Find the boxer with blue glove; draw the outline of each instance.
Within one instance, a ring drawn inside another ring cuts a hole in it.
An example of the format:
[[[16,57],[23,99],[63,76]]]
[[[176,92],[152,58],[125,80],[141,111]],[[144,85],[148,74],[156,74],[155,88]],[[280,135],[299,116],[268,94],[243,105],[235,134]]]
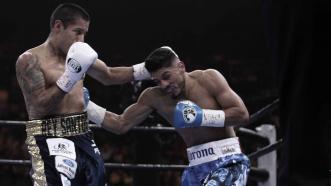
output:
[[[102,114],[93,114],[97,117],[96,121],[102,121],[102,127],[117,134],[121,134],[145,120],[151,113],[155,111],[173,125],[186,144],[189,167],[183,172],[181,185],[186,186],[208,185],[245,186],[250,166],[250,163],[246,155],[242,153],[238,137],[237,138],[233,126],[237,126],[247,124],[249,116],[247,109],[241,98],[232,90],[221,73],[213,69],[201,70],[197,70],[190,72],[186,72],[184,64],[170,47],[160,47],[152,52],[145,60],[144,65],[157,85],[146,89],[141,93],[136,103],[132,104],[119,115],[105,110],[93,104],[88,104],[88,112]]]
[[[197,105],[189,100],[184,100],[186,101],[179,101],[176,105],[174,112],[174,117],[173,121],[174,127],[179,128],[203,127],[224,127],[225,115],[224,111],[220,110],[202,109]]]

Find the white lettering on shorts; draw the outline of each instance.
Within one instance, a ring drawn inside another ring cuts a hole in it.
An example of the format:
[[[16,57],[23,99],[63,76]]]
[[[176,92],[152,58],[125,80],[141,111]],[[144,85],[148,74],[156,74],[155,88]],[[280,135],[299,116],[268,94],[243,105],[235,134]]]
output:
[[[76,160],[76,156],[75,147],[74,143],[70,140],[62,138],[48,138],[46,140],[48,147],[50,155],[54,155],[57,156],[57,155],[66,157],[71,159]]]
[[[58,172],[62,173],[68,177],[69,179],[73,179],[75,177],[77,166],[77,164],[75,160],[60,156],[55,156],[55,166]]]
[[[91,146],[94,150],[95,154],[101,155],[100,154],[100,152],[94,141],[95,140],[91,140],[92,142]]]

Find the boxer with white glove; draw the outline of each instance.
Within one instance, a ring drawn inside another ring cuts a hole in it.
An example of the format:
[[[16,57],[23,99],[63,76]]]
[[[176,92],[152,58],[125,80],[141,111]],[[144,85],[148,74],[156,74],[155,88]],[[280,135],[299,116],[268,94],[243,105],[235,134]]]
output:
[[[139,81],[139,80],[143,80],[150,79],[151,75],[150,74],[145,67],[145,62],[141,62],[143,63],[136,64],[132,66],[133,68],[133,72],[134,80]]]
[[[220,110],[201,109],[199,106],[192,102],[187,100],[183,101],[178,102],[175,108],[174,112],[174,116],[173,123],[175,128],[182,128],[203,127],[224,127],[225,118],[225,114],[224,111]]]
[[[61,76],[56,82],[57,86],[65,92],[70,92],[70,91],[74,86],[83,76],[90,66],[97,60],[98,56],[98,55],[87,43],[79,42],[75,42],[69,48],[65,63],[65,70],[63,74]]]

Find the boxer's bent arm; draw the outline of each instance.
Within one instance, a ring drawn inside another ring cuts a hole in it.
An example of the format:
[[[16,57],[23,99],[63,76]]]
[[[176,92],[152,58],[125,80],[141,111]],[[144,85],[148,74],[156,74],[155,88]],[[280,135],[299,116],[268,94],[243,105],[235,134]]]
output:
[[[123,84],[131,81],[134,80],[133,73],[133,68],[131,67],[108,67],[104,62],[99,59],[89,68],[88,72],[87,70],[88,75],[89,75],[98,81],[105,85]]]
[[[36,109],[41,109],[39,110],[28,110],[30,119],[32,118],[36,118],[42,113],[48,113],[52,112],[65,95],[65,93],[56,86],[53,86],[46,88],[44,75],[41,70],[38,62],[38,58],[28,51],[20,55],[16,63],[16,76],[20,87],[25,98],[26,102],[27,109],[33,108]]]
[[[232,90],[224,77],[218,71],[209,69],[211,70],[205,70],[205,75],[208,81],[206,81],[206,85],[211,94],[215,97],[222,108],[225,114],[225,126],[235,126],[244,125],[248,123],[249,118],[249,114],[247,109],[244,103],[240,97]]]
[[[117,134],[121,134],[125,133],[133,127],[139,124],[144,121],[153,110],[152,108],[148,106],[138,102],[131,105],[120,115],[107,111],[103,122],[102,127],[106,129]]]

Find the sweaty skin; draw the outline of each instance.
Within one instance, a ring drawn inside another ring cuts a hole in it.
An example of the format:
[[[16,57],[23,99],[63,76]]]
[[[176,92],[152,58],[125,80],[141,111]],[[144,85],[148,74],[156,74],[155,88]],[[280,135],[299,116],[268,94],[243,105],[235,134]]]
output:
[[[84,42],[84,38],[89,29],[89,22],[79,18],[73,24],[69,24],[65,29],[60,19],[56,21],[48,38],[44,43],[34,48],[28,50],[19,56],[16,65],[16,75],[24,97],[28,114],[30,119],[40,119],[56,115],[75,113],[83,112],[84,105],[82,89],[83,85],[83,80],[78,81],[72,90],[68,93],[63,92],[56,84],[57,79],[63,74],[65,65],[66,54],[72,43],[79,41]],[[125,83],[133,80],[133,71],[132,67],[108,67],[104,62],[99,59],[94,63],[87,72],[88,75],[105,85],[118,84]]]
[[[148,88],[141,94],[137,102],[129,107],[120,115],[111,112],[107,112],[102,126],[113,132],[120,134],[125,132],[134,126],[142,122],[154,110],[166,119],[171,124],[173,120],[173,111],[178,101],[183,100],[190,100],[204,109],[222,109],[225,113],[225,127],[220,128],[212,127],[184,128],[180,129],[176,129],[183,139],[188,147],[208,142],[227,138],[234,137],[235,133],[233,127],[247,123],[249,117],[248,112],[241,98],[231,89],[223,76],[218,71],[210,69],[206,70],[197,70],[192,72],[177,72],[172,66],[158,71],[152,75],[159,85],[159,86]],[[177,75],[183,73],[183,75]]]

